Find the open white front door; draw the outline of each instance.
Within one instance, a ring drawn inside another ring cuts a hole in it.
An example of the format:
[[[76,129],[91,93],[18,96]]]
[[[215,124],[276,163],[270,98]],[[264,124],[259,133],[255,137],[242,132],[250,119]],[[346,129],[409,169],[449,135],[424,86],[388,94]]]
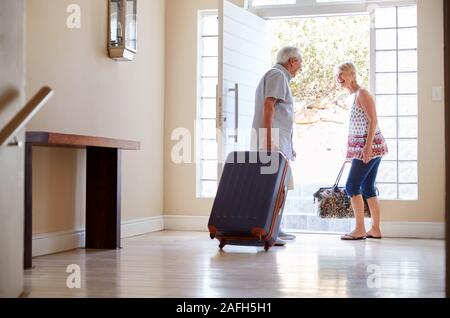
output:
[[[217,139],[219,147],[219,161],[224,161],[229,153],[236,150],[250,150],[252,121],[253,122],[255,95],[256,88],[261,78],[270,68],[271,56],[271,39],[269,25],[267,21],[225,0],[219,0],[219,70],[217,108],[217,127],[220,133]],[[219,176],[221,175],[222,167],[219,162]]]

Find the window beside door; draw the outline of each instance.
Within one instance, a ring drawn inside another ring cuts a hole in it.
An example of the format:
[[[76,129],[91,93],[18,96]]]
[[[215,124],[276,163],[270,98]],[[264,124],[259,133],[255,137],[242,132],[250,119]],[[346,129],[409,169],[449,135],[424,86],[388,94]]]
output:
[[[199,16],[198,59],[198,86],[197,133],[197,197],[206,198],[211,198],[215,196],[218,183],[218,174],[217,170],[218,158],[218,148],[216,132],[216,88],[218,81],[218,18],[217,11],[200,11]]]
[[[379,8],[375,10],[374,23],[371,33],[373,43],[372,56],[372,66],[374,70],[372,74],[373,88],[376,97],[380,128],[386,137],[390,151],[389,156],[384,159],[380,168],[378,179],[378,187],[384,199],[403,200],[418,200],[418,86],[417,33],[417,6],[396,6],[395,7]]]

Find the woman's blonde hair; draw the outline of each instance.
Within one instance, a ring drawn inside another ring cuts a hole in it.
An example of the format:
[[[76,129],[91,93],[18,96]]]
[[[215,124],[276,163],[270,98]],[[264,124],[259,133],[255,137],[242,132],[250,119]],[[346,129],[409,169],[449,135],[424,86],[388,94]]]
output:
[[[345,62],[340,64],[335,67],[335,74],[337,75],[342,72],[346,73],[350,73],[354,75],[355,79],[356,82],[357,80],[357,70],[355,64],[352,62]]]

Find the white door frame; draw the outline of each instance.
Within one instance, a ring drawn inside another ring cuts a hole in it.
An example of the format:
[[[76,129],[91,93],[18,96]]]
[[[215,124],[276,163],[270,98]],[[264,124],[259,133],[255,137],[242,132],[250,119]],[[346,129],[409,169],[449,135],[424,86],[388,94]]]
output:
[[[339,2],[334,4],[326,3],[317,4],[316,0],[297,0],[297,4],[287,5],[280,5],[260,6],[254,7],[252,6],[253,0],[248,0],[248,10],[257,15],[266,19],[297,17],[301,17],[329,15],[336,15],[364,13],[371,12],[374,8],[379,7],[402,5],[412,5],[417,4],[417,0],[363,0]]]

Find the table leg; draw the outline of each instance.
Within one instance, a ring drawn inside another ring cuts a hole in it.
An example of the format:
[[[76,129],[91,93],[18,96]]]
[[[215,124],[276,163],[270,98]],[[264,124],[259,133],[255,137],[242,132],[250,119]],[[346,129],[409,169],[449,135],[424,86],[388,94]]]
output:
[[[120,248],[121,226],[121,153],[120,149],[108,148],[87,147],[86,202],[86,248],[101,249],[113,249]]]
[[[26,143],[25,150],[25,184],[24,205],[25,209],[24,222],[24,268],[28,269],[32,268],[32,148],[32,144]]]

